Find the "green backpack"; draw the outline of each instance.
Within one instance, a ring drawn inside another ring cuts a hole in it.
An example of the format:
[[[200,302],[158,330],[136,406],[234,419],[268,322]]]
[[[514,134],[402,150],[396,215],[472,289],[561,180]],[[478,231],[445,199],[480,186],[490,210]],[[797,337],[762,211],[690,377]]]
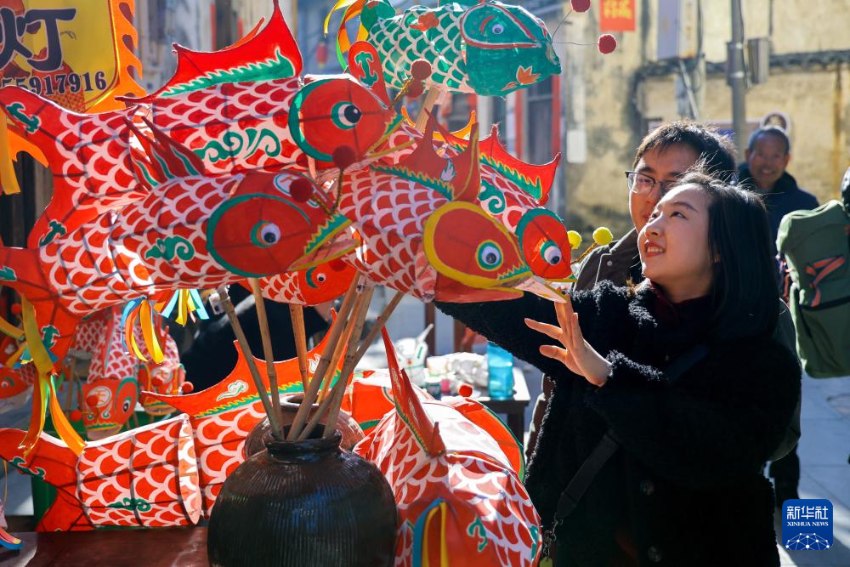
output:
[[[841,203],[833,200],[813,210],[801,210],[787,214],[780,223],[777,241],[778,251],[784,256],[791,282],[789,298],[791,313],[796,328],[797,350],[805,371],[814,379],[850,375],[850,217]]]

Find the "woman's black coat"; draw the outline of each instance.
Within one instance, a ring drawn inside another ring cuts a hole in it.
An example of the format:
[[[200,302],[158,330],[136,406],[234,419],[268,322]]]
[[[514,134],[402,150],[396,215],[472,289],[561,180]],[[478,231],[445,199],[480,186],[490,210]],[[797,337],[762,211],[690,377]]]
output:
[[[557,362],[539,355],[539,345],[553,342],[523,325],[523,317],[556,324],[553,305],[529,294],[515,301],[474,304],[438,304],[440,309],[554,377],[556,384],[525,484],[546,528],[551,526],[560,493],[609,428],[621,442],[621,447],[598,473],[576,509],[557,530],[557,565],[609,566],[619,549],[630,546],[641,565],[701,566],[732,565],[779,565],[773,526],[773,494],[761,470],[783,436],[800,393],[800,372],[794,355],[770,338],[752,338],[725,342],[708,340],[705,334],[707,310],[683,305],[679,311],[664,303],[649,286],[632,292],[605,282],[590,292],[577,292],[572,299],[586,340],[613,364],[613,373],[605,387],[596,388]],[[671,384],[662,370],[678,356],[704,341],[709,353]],[[655,316],[667,308],[668,317]]]

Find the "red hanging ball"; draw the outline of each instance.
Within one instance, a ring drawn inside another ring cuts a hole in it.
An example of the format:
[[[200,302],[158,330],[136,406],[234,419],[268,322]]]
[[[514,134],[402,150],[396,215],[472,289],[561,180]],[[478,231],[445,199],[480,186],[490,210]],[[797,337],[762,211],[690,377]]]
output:
[[[412,63],[411,68],[411,76],[415,79],[419,81],[423,81],[430,77],[432,70],[431,64],[429,62],[420,59]]]
[[[78,409],[74,409],[69,413],[69,417],[70,421],[75,422],[81,421],[82,419],[82,414],[80,410]]]
[[[597,46],[600,53],[605,54],[610,54],[616,49],[617,45],[617,40],[613,35],[609,34],[604,34],[599,36]]]
[[[421,82],[412,82],[408,88],[405,94],[408,98],[416,98],[422,95],[424,91],[424,84]]]
[[[354,150],[348,146],[340,146],[334,150],[332,156],[333,162],[339,169],[344,170],[353,164],[358,160]]]
[[[182,394],[188,394],[194,391],[194,385],[190,382],[185,382],[181,385],[180,390]]]
[[[590,0],[571,0],[570,5],[571,3],[572,10],[576,12],[584,12],[590,9],[591,4]]]
[[[293,199],[298,202],[306,202],[312,197],[313,191],[313,185],[307,178],[299,178],[290,183],[290,193]]]

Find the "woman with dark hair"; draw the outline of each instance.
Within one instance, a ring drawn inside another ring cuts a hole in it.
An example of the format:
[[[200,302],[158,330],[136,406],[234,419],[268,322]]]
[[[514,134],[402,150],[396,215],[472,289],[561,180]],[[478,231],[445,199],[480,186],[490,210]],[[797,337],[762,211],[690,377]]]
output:
[[[547,530],[557,542],[556,565],[592,565],[759,566],[780,564],[774,535],[772,489],[762,473],[765,462],[782,439],[799,396],[800,372],[793,353],[772,338],[779,306],[766,213],[758,197],[698,173],[687,174],[661,199],[638,238],[644,282],[635,288],[617,288],[606,281],[588,292],[579,292],[555,309],[541,301],[525,299],[501,304],[443,305],[444,309],[490,339],[554,377],[556,384],[525,483]]]

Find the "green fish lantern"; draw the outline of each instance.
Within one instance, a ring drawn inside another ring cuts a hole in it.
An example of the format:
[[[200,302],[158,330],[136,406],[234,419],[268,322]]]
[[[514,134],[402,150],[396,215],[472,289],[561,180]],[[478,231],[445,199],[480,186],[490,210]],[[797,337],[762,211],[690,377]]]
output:
[[[359,15],[361,26],[357,39],[365,39],[375,47],[383,63],[386,84],[400,90],[411,73],[411,65],[419,59],[431,63],[432,74],[426,85],[454,92],[472,93],[489,96],[504,96],[516,90],[530,86],[562,71],[552,44],[552,39],[543,21],[521,7],[490,0],[443,3],[436,8],[414,6],[398,14],[387,0],[339,0],[325,20],[326,34],[331,15],[336,11],[345,9],[338,35],[337,48],[339,58],[351,45],[345,27],[347,22]]]

